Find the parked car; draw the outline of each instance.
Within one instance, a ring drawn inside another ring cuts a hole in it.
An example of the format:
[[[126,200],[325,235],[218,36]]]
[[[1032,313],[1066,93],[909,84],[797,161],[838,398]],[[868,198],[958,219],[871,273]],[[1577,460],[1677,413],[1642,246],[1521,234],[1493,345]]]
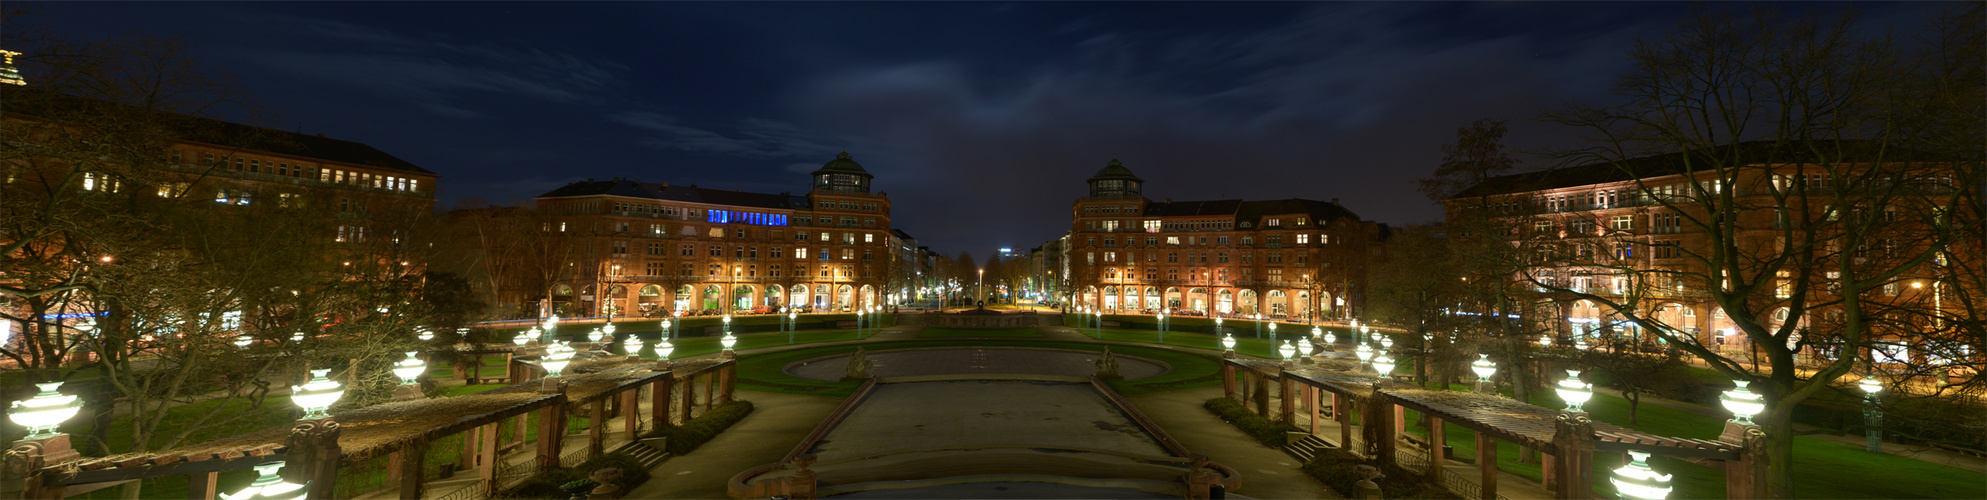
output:
[[[778,307],[762,305],[754,307],[750,312],[753,314],[770,314],[778,312]]]

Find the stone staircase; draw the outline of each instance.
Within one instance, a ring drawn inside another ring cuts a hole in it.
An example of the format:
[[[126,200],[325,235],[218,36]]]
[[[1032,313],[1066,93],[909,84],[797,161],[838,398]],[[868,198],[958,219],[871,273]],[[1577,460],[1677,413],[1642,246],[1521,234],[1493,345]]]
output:
[[[1293,432],[1288,434],[1287,444],[1283,447],[1284,451],[1299,459],[1300,463],[1307,462],[1323,450],[1337,447],[1315,434]],[[1300,440],[1297,436],[1302,436]]]
[[[630,442],[626,443],[611,452],[616,453],[625,453],[639,459],[647,467],[651,469],[667,460],[670,455],[660,447],[663,443],[663,439],[653,439]],[[655,444],[648,444],[651,440]]]

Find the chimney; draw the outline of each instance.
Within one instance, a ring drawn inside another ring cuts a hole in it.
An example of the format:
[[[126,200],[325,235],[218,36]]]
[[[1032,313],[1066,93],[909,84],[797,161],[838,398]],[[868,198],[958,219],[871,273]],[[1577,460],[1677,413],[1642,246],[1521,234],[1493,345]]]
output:
[[[1335,197],[1336,198],[1332,198],[1331,202],[1335,205],[1339,205],[1340,199]]]

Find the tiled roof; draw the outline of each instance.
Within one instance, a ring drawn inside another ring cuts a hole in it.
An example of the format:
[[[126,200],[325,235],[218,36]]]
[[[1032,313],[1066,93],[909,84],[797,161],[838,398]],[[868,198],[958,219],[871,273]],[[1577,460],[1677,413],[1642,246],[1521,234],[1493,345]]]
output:
[[[701,188],[694,186],[673,186],[661,183],[647,183],[630,180],[618,180],[596,181],[590,180],[568,184],[538,196],[538,198],[550,198],[604,195],[611,195],[695,203],[789,210],[806,210],[811,206],[806,197],[784,193],[771,194]]]
[[[1145,209],[1146,215],[1163,216],[1188,216],[1229,215],[1234,214],[1243,203],[1241,199],[1229,200],[1198,201],[1176,202],[1156,202],[1148,203]]]
[[[1321,225],[1343,218],[1359,219],[1357,215],[1334,203],[1324,201],[1300,199],[1252,201],[1242,203],[1237,215],[1236,220],[1253,222],[1269,215],[1296,214],[1308,214],[1315,223]]]

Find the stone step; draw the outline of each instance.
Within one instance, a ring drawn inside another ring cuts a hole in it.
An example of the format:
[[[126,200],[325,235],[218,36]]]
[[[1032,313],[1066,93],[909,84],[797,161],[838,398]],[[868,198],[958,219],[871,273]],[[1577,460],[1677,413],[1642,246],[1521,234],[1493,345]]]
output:
[[[1308,461],[1321,451],[1333,447],[1327,442],[1315,435],[1307,435],[1301,439],[1290,442],[1283,447],[1284,451],[1304,462]]]
[[[647,467],[652,468],[666,461],[669,457],[668,452],[637,442],[629,442],[617,448],[612,452],[619,453],[624,453],[635,457]]]

